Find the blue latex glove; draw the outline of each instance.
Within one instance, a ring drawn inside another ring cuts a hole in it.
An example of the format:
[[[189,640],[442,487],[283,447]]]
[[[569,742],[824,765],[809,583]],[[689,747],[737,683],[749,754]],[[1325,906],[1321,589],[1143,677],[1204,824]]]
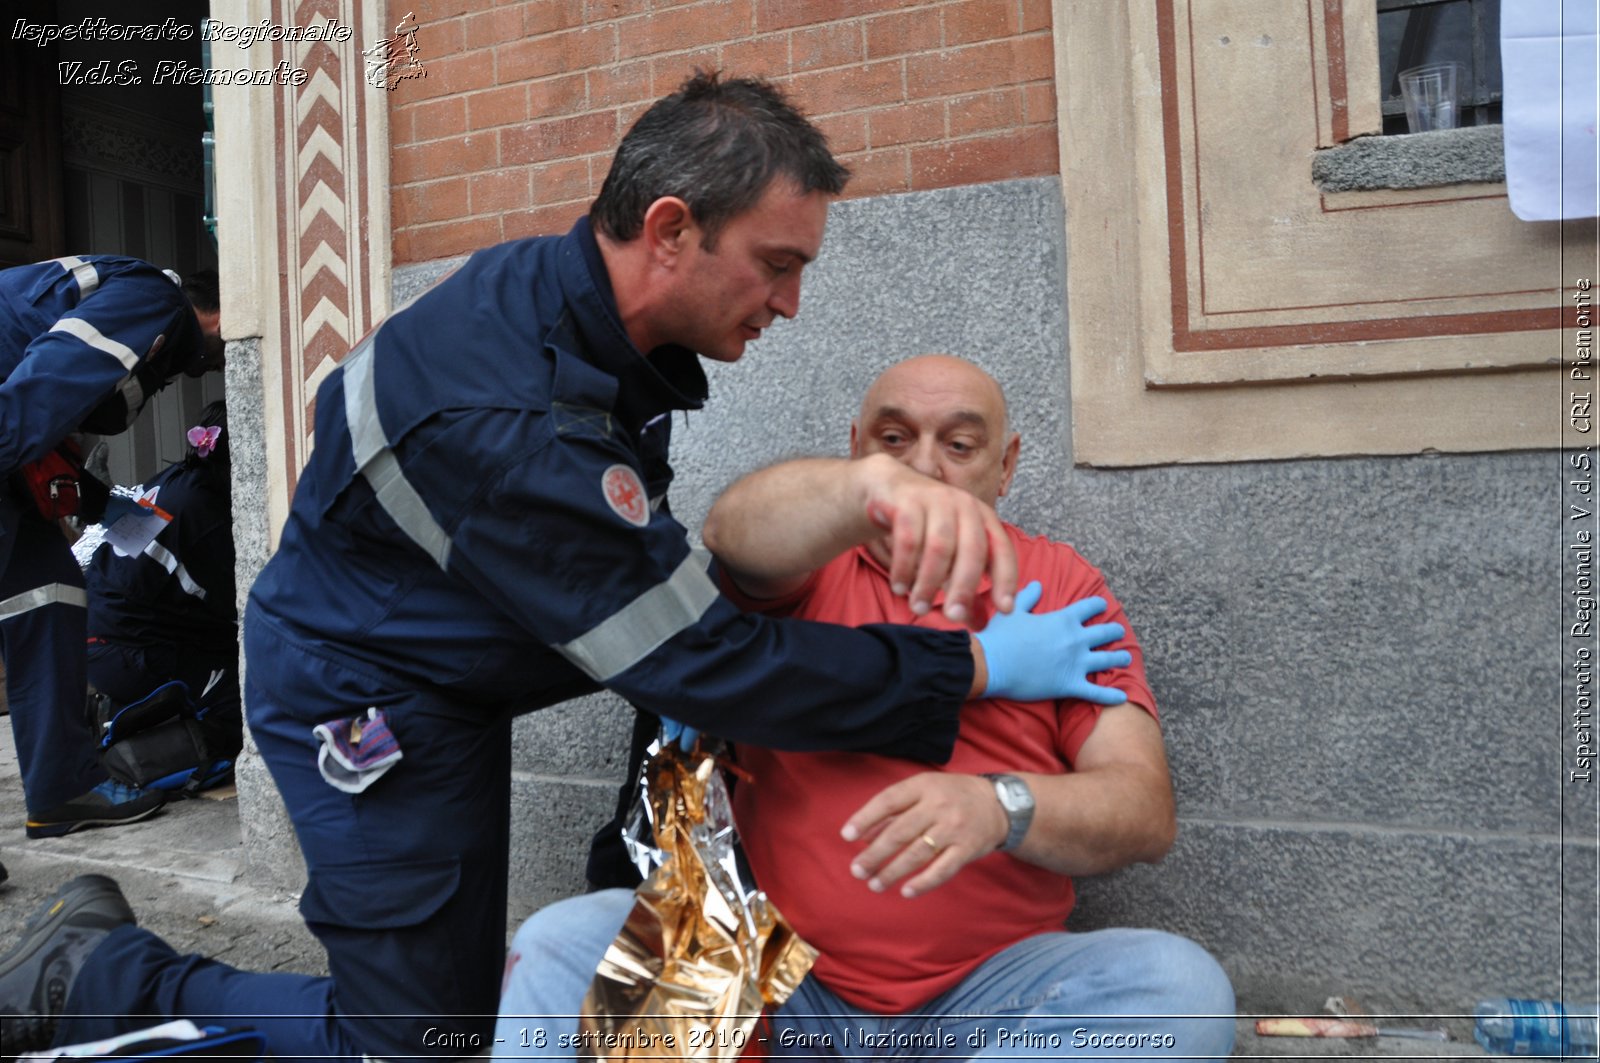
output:
[[[1041,583],[1033,581],[1018,593],[1013,613],[995,613],[986,627],[975,635],[984,650],[988,675],[984,696],[1026,701],[1077,698],[1105,705],[1120,705],[1128,699],[1123,691],[1090,683],[1086,676],[1102,670],[1131,664],[1131,654],[1127,650],[1101,651],[1095,648],[1122,638],[1126,631],[1120,624],[1108,623],[1085,627],[1083,622],[1105,611],[1108,603],[1099,596],[1082,599],[1060,610],[1037,615],[1030,612],[1042,595]]]
[[[697,729],[688,727],[678,721],[661,716],[661,739],[663,748],[676,742],[683,751],[687,752],[691,751],[701,735]]]

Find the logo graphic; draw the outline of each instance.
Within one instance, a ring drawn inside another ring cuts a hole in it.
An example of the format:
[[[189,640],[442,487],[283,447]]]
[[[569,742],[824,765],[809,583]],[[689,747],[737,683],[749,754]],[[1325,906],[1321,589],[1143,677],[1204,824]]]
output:
[[[608,468],[602,476],[602,489],[609,507],[627,522],[638,527],[645,527],[649,520],[649,507],[644,487],[637,473],[629,466],[618,464]]]
[[[414,77],[426,77],[426,71],[418,58],[417,33],[418,27],[413,13],[409,13],[396,25],[393,37],[381,41],[361,53],[366,59],[366,79],[372,86],[392,91],[400,81]]]

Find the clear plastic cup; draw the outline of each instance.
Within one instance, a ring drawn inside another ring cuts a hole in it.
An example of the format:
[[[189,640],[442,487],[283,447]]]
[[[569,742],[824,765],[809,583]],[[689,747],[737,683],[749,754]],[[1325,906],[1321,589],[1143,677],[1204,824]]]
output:
[[[1444,62],[1414,67],[1400,72],[1398,78],[1406,110],[1409,132],[1414,133],[1456,128],[1458,124],[1459,104],[1458,88],[1463,78],[1463,65],[1455,62]]]

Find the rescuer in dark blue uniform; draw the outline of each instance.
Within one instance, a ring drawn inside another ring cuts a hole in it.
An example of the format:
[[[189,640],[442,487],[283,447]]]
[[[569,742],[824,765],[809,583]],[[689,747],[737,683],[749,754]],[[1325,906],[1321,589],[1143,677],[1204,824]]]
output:
[[[172,518],[142,552],[128,555],[106,541],[95,550],[86,573],[88,597],[88,676],[91,686],[118,707],[137,702],[174,679],[187,685],[211,759],[231,761],[240,749],[242,725],[238,672],[239,657],[230,474],[230,451],[225,404],[220,401],[209,404],[189,432],[188,453],[144,484],[144,496]]]
[[[182,372],[195,377],[222,364],[215,281],[181,290],[175,276],[134,258],[83,255],[0,271],[0,649],[4,655],[9,706],[24,786],[30,838],[59,835],[82,827],[126,822],[152,814],[163,800],[159,794],[140,794],[109,781],[96,756],[94,741],[85,719],[85,599],[83,577],[57,524],[40,514],[21,480],[21,467],[52,452],[73,432],[118,433],[130,425],[148,398]]]
[[[699,408],[707,393],[699,356],[732,363],[772,320],[797,313],[801,270],[820,250],[828,205],[847,179],[816,130],[766,84],[701,75],[651,108],[624,138],[592,213],[563,237],[519,241],[485,250],[359,343],[317,394],[316,450],[301,476],[279,550],[254,585],[245,614],[246,701],[252,735],[283,794],[309,868],[300,910],[328,951],[331,979],[249,974],[174,951],[131,924],[112,930],[76,972],[56,1038],[65,1044],[128,1028],[116,1015],[251,1016],[277,1058],[475,1054],[492,1038],[505,938],[512,717],[605,686],[645,710],[722,736],[794,749],[861,749],[933,761],[949,757],[964,699],[1053,673],[1048,652],[976,650],[970,634],[887,625],[858,629],[745,615],[723,598],[664,503],[670,411]],[[968,493],[930,480],[870,513],[896,533],[895,577],[923,610],[943,585],[946,611],[959,620],[985,573],[1009,611],[1017,577],[998,519]],[[0,1011],[35,989],[30,976],[55,939],[38,932],[0,963]],[[126,908],[113,886],[90,880],[63,892],[99,928]]]

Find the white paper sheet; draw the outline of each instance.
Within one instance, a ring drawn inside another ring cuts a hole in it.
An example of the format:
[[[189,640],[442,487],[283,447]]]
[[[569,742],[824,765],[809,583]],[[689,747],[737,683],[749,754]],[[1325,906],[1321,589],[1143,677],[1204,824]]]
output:
[[[1501,41],[1504,86],[1503,113],[1508,193],[1512,210],[1522,220],[1539,221],[1600,216],[1600,145],[1596,131],[1600,115],[1600,41],[1596,31],[1600,17],[1595,0],[1502,0]]]

